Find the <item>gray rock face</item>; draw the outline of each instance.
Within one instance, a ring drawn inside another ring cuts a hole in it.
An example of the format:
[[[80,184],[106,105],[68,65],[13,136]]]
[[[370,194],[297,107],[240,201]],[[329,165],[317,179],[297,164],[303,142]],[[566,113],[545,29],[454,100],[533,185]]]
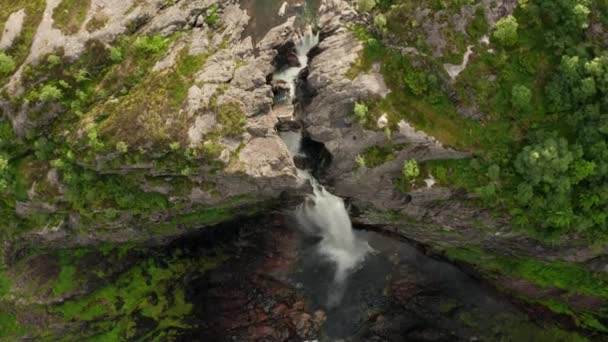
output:
[[[4,31],[1,36],[0,43],[0,50],[4,50],[9,48],[13,42],[21,33],[23,22],[25,18],[25,9],[20,10],[11,14],[5,24]]]
[[[209,155],[200,157],[200,164],[193,167],[187,177],[193,187],[187,191],[177,191],[175,180],[184,176],[169,168],[160,167],[150,160],[137,164],[107,166],[120,154],[112,153],[96,156],[93,162],[87,162],[86,166],[105,174],[144,174],[139,185],[142,190],[162,193],[168,196],[170,201],[178,206],[180,210],[145,213],[137,218],[127,211],[120,212],[113,221],[93,224],[83,222],[76,213],[70,219],[60,220],[52,227],[40,227],[19,238],[29,244],[34,242],[41,247],[88,245],[101,242],[152,241],[159,243],[188,231],[189,227],[173,227],[161,233],[150,234],[149,227],[170,222],[173,216],[186,214],[204,207],[225,206],[236,198],[239,206],[255,206],[276,198],[284,192],[298,189],[301,183],[291,155],[274,128],[278,120],[272,109],[274,95],[271,86],[266,83],[266,76],[274,71],[273,61],[277,53],[277,49],[293,38],[295,18],[290,18],[282,25],[270,31],[254,51],[251,37],[241,37],[250,17],[238,5],[223,3],[219,10],[221,26],[197,25],[183,33],[172,45],[167,53],[153,68],[154,73],[172,72],[181,53],[209,55],[189,86],[186,98],[178,113],[167,113],[165,120],[184,120],[185,126],[175,137],[178,142],[181,133],[191,148],[209,148],[217,152],[216,161],[223,165],[214,171],[208,164]],[[150,14],[148,22],[140,32],[167,34],[190,25],[193,16],[218,1],[204,0],[177,4]],[[16,130],[42,126],[52,122],[60,108],[50,110],[47,116],[32,121],[28,116],[31,109],[25,104],[18,112],[10,112]],[[217,135],[223,128],[220,117],[223,106],[228,106],[236,112],[228,115],[243,115],[245,127],[235,133]],[[57,208],[36,199],[36,187],[32,185],[30,200],[18,204],[17,211],[23,216],[38,212],[55,212]],[[61,178],[55,171],[49,174],[50,180],[63,194]],[[155,9],[153,2],[147,2],[141,7],[137,7],[132,13]],[[164,183],[152,185],[145,181],[146,177],[164,178]],[[154,159],[156,154],[162,157],[163,152],[150,150],[148,157]],[[117,12],[115,23],[126,18]],[[2,105],[3,110],[10,111],[11,107]],[[76,135],[86,134],[81,128]],[[32,57],[43,50],[32,52]]]

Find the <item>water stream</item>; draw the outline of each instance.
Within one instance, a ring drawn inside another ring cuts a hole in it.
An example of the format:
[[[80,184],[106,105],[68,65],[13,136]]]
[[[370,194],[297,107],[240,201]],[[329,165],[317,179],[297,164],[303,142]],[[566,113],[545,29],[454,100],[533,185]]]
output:
[[[312,176],[308,170],[299,170],[299,174],[302,179],[311,183],[313,191],[296,210],[295,214],[300,230],[307,235],[321,237],[315,249],[319,258],[332,264],[334,268],[334,272],[332,285],[328,290],[326,302],[326,307],[335,307],[341,303],[349,273],[355,269],[365,258],[371,249],[366,241],[359,239],[353,234],[352,226],[348,212],[342,199],[332,194]],[[296,41],[294,51],[299,63],[295,66],[287,66],[276,72],[273,76],[273,80],[280,80],[286,83],[289,88],[289,92],[283,101],[296,101],[296,90],[298,75],[308,66],[308,53],[319,43],[319,35],[308,25]],[[302,131],[288,131],[281,134],[292,156],[302,156]]]

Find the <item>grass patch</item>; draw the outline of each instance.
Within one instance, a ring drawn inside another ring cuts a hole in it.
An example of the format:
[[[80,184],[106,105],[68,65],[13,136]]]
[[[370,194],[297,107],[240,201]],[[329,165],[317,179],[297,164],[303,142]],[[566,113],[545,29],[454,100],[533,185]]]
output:
[[[478,247],[472,246],[464,248],[451,248],[446,251],[446,256],[451,259],[463,261],[478,266],[484,270],[505,274],[529,281],[540,286],[557,288],[569,291],[573,293],[608,299],[608,276],[599,273],[595,273],[585,270],[583,267],[572,264],[561,262],[544,262],[533,259],[506,257],[489,254]]]
[[[0,312],[0,338],[5,339],[8,341],[12,338],[16,338],[23,335],[27,332],[27,329],[19,324],[16,319],[16,316],[10,313],[6,312]]]
[[[373,146],[366,148],[366,149],[361,156],[363,158],[365,166],[369,168],[373,168],[381,165],[393,160],[397,157],[398,152],[402,150],[407,144],[391,144],[384,146]]]
[[[568,293],[560,295],[563,298],[567,298],[575,294],[608,299],[608,276],[598,273],[591,272],[577,265],[561,262],[545,262],[527,258],[521,258],[507,257],[489,254],[477,246],[448,248],[444,254],[451,260],[463,261],[474,266],[482,271],[500,275],[501,274],[528,281],[541,287],[562,289]],[[602,332],[608,332],[608,327],[599,321],[597,315],[605,318],[606,310],[594,313],[575,311],[565,303],[556,299],[522,298],[527,301],[540,304],[548,308],[555,313],[570,315],[579,327]]]
[[[227,137],[237,137],[241,136],[244,132],[244,128],[247,122],[245,114],[238,103],[226,103],[221,105],[217,106],[216,111],[218,123],[220,123],[222,126],[221,134]]]
[[[10,291],[11,283],[10,279],[7,277],[3,269],[1,267],[0,269],[0,298],[1,298],[6,295]]]
[[[54,21],[53,25],[67,35],[71,35],[76,33],[81,29],[87,14],[90,7],[91,0],[62,0],[60,4],[54,9],[52,17]]]
[[[105,114],[109,117],[100,124],[100,132],[110,140],[123,141],[130,146],[136,147],[152,143],[156,145],[168,145],[174,142],[179,142],[183,146],[187,145],[187,135],[188,119],[185,113],[180,114],[179,110],[187,96],[187,92],[193,81],[194,73],[201,68],[206,59],[207,55],[189,56],[185,49],[180,55],[174,68],[149,75],[131,88],[125,96],[120,97],[118,102],[106,102],[92,111],[94,116]],[[140,44],[139,53],[158,55],[164,50],[156,47],[159,45],[150,40],[150,44]],[[117,67],[120,72],[116,75],[111,75],[108,81],[118,77],[129,70],[122,70],[124,67]],[[122,63],[139,65],[131,60]]]
[[[183,215],[174,217],[170,222],[175,225],[183,225],[206,224],[218,223],[240,215],[252,215],[258,212],[262,208],[255,207],[248,209],[239,208],[242,204],[248,200],[249,198],[245,196],[239,196],[226,200],[221,206],[215,207],[205,208]]]

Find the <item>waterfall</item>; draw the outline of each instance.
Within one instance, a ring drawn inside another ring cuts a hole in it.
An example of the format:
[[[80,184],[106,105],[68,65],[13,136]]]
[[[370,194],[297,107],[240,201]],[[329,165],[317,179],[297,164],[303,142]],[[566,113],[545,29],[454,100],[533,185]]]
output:
[[[346,281],[350,271],[354,270],[364,259],[371,248],[366,241],[358,239],[353,232],[351,222],[343,200],[339,197],[330,193],[311,176],[305,171],[301,171],[302,176],[311,182],[313,189],[313,193],[307,196],[306,200],[296,209],[295,215],[302,231],[310,235],[320,235],[322,239],[317,246],[317,250],[320,255],[335,265],[335,272],[332,289],[328,296],[327,307],[334,307],[340,303],[346,286]]]
[[[332,263],[335,267],[335,272],[331,290],[328,295],[327,306],[334,307],[340,303],[344,292],[348,276],[363,260],[371,248],[366,241],[358,239],[354,234],[349,216],[343,200],[327,191],[307,170],[298,170],[300,177],[304,180],[310,182],[313,188],[313,193],[308,195],[304,202],[296,208],[295,215],[301,230],[306,234],[323,238],[316,247],[319,255],[324,259]],[[272,79],[285,81],[289,87],[289,100],[295,100],[296,81],[300,72],[309,65],[307,55],[311,49],[317,45],[319,41],[318,33],[314,34],[312,29],[309,25],[297,41],[295,45],[295,52],[300,63],[298,67],[287,67],[275,73]],[[285,142],[292,156],[305,154],[301,151],[302,131],[281,132],[281,136]]]
[[[293,67],[287,66],[273,75],[273,80],[281,80],[286,82],[289,87],[289,98],[294,100],[296,86],[295,81],[302,70],[306,68],[308,64],[308,54],[312,48],[316,46],[319,42],[319,33],[313,33],[313,28],[308,24],[304,31],[296,41],[295,44],[295,52],[299,63],[299,67]]]

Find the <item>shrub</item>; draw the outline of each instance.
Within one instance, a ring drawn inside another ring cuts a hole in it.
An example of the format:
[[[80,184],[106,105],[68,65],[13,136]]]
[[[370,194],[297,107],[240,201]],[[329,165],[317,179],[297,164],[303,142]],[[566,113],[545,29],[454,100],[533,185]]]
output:
[[[377,27],[383,31],[385,31],[387,26],[387,21],[386,16],[383,15],[383,14],[379,14],[374,17],[374,23]]]
[[[357,118],[357,122],[361,125],[362,125],[366,124],[367,120],[368,108],[366,104],[357,102],[356,104],[355,102],[354,113],[355,117]]]
[[[521,111],[529,110],[530,106],[530,103],[532,95],[530,89],[523,85],[515,85],[512,89],[512,103],[515,108]]]
[[[140,37],[135,41],[134,46],[138,53],[149,55],[153,55],[165,50],[168,45],[168,40],[158,35],[152,35],[148,36]]]
[[[209,25],[215,26],[218,23],[219,19],[219,13],[218,15],[219,6],[218,4],[214,4],[208,8],[207,11],[207,16],[205,20],[205,22]]]
[[[510,15],[499,20],[496,24],[495,30],[493,35],[502,45],[507,46],[513,46],[517,42],[518,38],[518,28],[519,24],[514,16]]]
[[[43,86],[38,94],[38,99],[44,102],[50,102],[59,100],[63,97],[63,93],[60,89],[53,85],[48,84]]]
[[[61,59],[62,58],[56,55],[52,54],[47,57],[47,61],[51,67],[55,67],[60,65],[62,61]]]
[[[361,155],[357,155],[356,159],[355,157],[355,162],[357,163],[358,167],[362,168],[366,168],[366,162],[365,157],[364,157]]]
[[[113,63],[118,64],[122,62],[123,58],[123,52],[121,48],[117,47],[112,47],[110,50],[110,59]]]
[[[180,149],[181,145],[180,143],[176,141],[177,142],[171,142],[169,146],[172,151],[176,151]]]
[[[417,161],[413,159],[405,160],[402,171],[402,175],[407,179],[411,181],[415,180],[420,174],[420,169]]]
[[[128,146],[125,142],[121,141],[119,141],[116,145],[116,150],[120,152],[121,153],[126,153],[128,150]]]
[[[0,76],[6,75],[10,73],[15,69],[16,65],[12,57],[2,52],[0,52]]]

